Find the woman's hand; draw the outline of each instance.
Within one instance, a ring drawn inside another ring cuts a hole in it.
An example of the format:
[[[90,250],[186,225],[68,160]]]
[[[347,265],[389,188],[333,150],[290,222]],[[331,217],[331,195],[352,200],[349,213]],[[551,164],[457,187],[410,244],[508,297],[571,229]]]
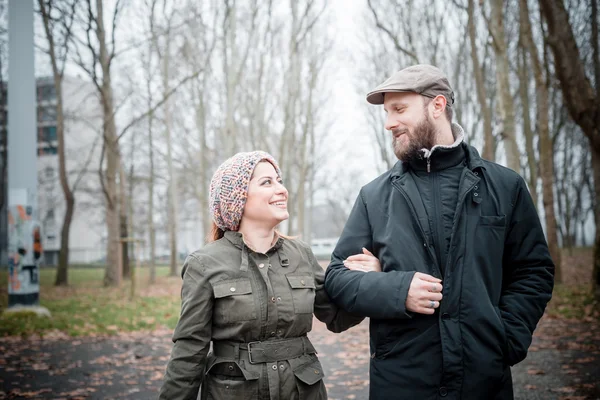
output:
[[[381,266],[379,261],[373,254],[363,247],[363,254],[359,254],[353,255],[349,257],[344,261],[344,265],[351,270],[366,272],[382,272]]]

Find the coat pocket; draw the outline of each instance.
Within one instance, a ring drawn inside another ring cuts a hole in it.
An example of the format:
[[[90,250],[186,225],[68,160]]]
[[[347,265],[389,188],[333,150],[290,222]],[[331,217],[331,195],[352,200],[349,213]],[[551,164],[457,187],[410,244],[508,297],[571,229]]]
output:
[[[315,287],[314,277],[310,275],[287,275],[286,277],[289,283],[291,289],[295,313],[299,314],[312,313],[314,309]]]
[[[325,399],[327,398],[326,391],[323,381],[324,374],[323,369],[318,359],[315,355],[306,355],[290,360],[288,360],[293,370],[299,395],[299,400],[312,400]]]
[[[501,344],[502,354],[503,358],[505,362],[508,362],[507,358],[508,356],[508,340],[507,338],[505,325],[502,316],[500,309],[496,306],[494,306],[494,310],[497,316],[499,321],[502,340]]]
[[[258,399],[259,389],[259,379],[240,367],[237,362],[219,359],[216,359],[212,365],[210,365],[206,373],[204,381],[201,388],[201,400],[220,400],[224,399],[241,400],[254,400]]]
[[[216,324],[223,323],[231,323],[256,319],[257,315],[251,282],[246,279],[236,279],[217,282],[212,284],[215,301],[214,310],[214,316]]]

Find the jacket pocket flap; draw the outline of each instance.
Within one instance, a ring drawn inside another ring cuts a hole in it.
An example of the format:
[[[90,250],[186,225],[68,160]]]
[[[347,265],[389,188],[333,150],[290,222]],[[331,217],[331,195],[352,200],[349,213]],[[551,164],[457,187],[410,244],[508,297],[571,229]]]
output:
[[[307,275],[288,275],[286,276],[291,287],[295,289],[315,289],[314,277]]]
[[[310,363],[305,364],[301,366],[294,370],[294,375],[300,380],[305,383],[309,385],[313,385],[324,377],[323,369],[319,361],[317,360]]]
[[[505,215],[495,216],[485,216],[481,215],[479,219],[479,224],[482,226],[487,226],[504,227],[506,222],[506,217]]]
[[[212,284],[215,299],[216,298],[221,298],[229,296],[250,294],[252,291],[251,282],[248,280],[225,280],[227,281],[222,281]]]

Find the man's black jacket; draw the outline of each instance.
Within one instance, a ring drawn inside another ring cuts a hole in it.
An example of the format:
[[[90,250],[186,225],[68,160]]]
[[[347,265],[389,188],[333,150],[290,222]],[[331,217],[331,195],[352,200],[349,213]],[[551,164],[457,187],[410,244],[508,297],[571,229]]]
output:
[[[552,293],[554,268],[536,210],[523,179],[514,171],[482,159],[475,149],[463,143],[466,161],[460,180],[457,204],[443,277],[438,265],[435,252],[428,240],[431,236],[427,214],[410,168],[402,162],[362,188],[336,247],[326,274],[325,287],[331,299],[348,311],[370,318],[370,342],[371,348],[370,399],[512,399],[512,384],[509,367],[525,359],[536,326]],[[416,314],[406,310],[405,301],[414,272],[421,272],[443,279],[443,299],[434,315]],[[362,247],[368,248],[380,261],[384,272],[365,273],[346,269],[342,262],[347,257],[361,252]]]

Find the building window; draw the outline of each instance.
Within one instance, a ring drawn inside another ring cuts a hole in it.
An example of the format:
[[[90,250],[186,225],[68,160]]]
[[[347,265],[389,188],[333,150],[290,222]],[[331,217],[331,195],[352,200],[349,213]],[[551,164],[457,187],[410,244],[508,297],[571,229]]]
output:
[[[54,106],[50,106],[46,107],[38,107],[38,122],[47,121],[56,121],[57,113],[56,107]]]
[[[50,85],[46,85],[38,87],[38,97],[39,95],[38,101],[51,101],[56,99],[56,93],[54,85]]]
[[[54,146],[45,146],[38,148],[38,156],[47,155],[56,155],[57,153],[57,148]]]
[[[39,141],[43,142],[47,142],[56,141],[57,139],[57,133],[56,126],[48,126],[40,128]]]

